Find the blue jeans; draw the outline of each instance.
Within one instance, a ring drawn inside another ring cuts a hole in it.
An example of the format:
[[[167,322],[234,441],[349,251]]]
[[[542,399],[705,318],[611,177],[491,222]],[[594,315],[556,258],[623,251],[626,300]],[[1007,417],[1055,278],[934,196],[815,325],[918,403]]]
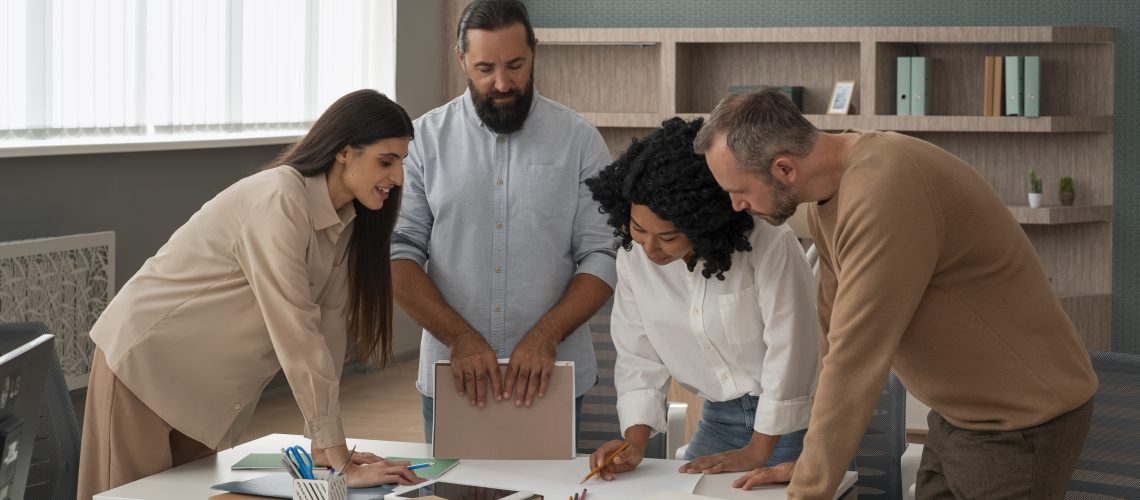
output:
[[[702,418],[688,445],[684,456],[684,460],[692,460],[700,457],[743,448],[749,444],[752,436],[758,397],[746,395],[740,398],[724,402],[704,402]],[[781,435],[766,465],[771,466],[798,459],[803,449],[803,439],[806,429]]]
[[[422,410],[425,441],[428,445],[432,443],[432,433],[434,425],[434,405],[433,398],[425,396],[421,394],[422,402]],[[581,415],[583,400],[584,396],[580,396],[575,399],[575,429],[574,433],[575,439],[575,450],[577,447],[579,428],[579,423],[581,420]]]

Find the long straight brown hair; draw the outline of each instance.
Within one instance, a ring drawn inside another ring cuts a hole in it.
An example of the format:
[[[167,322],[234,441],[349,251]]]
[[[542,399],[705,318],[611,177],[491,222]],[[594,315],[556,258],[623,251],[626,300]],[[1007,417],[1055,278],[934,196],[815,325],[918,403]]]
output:
[[[393,300],[390,269],[390,240],[398,217],[401,188],[395,187],[390,191],[388,199],[381,209],[374,212],[353,199],[356,215],[347,257],[350,293],[347,306],[348,359],[356,361],[374,361],[384,368],[391,358]],[[303,138],[287,149],[265,168],[288,165],[307,177],[321,175],[333,167],[336,154],[346,146],[363,148],[382,139],[414,136],[413,124],[403,107],[375,90],[365,89],[347,94],[336,101],[321,115]]]

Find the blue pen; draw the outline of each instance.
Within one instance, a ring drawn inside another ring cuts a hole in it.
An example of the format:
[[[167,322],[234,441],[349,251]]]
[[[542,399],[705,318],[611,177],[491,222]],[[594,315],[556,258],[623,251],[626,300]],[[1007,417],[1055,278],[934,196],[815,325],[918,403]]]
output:
[[[415,470],[432,466],[435,463],[419,463],[421,464],[416,464],[408,466],[409,471],[410,470]]]

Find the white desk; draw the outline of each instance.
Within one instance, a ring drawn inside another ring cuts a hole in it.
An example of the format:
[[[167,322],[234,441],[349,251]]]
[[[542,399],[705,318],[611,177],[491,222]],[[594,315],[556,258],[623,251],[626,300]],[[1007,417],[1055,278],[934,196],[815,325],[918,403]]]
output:
[[[300,443],[307,443],[308,439],[298,435],[272,434],[211,456],[114,489],[95,496],[94,500],[201,500],[223,492],[210,489],[212,485],[225,482],[252,479],[266,474],[266,471],[230,471],[231,465],[250,453],[278,452],[281,448]],[[694,493],[719,498],[784,499],[785,486],[778,485],[745,492],[731,488],[731,481],[742,473],[731,473],[705,476],[701,479]],[[383,456],[430,457],[430,447],[423,443],[414,443],[349,439],[348,446],[356,445],[360,451],[367,451]],[[846,493],[856,481],[856,473],[848,472],[839,490]],[[462,467],[463,461],[455,467]]]

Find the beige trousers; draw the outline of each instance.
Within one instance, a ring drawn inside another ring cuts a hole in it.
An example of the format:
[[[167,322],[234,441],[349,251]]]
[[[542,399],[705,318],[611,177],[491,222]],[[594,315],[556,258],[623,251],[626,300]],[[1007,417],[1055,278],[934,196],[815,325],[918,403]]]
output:
[[[84,412],[77,495],[77,500],[91,500],[93,495],[215,453],[212,449],[174,429],[136,397],[111,371],[101,350],[95,349]]]

